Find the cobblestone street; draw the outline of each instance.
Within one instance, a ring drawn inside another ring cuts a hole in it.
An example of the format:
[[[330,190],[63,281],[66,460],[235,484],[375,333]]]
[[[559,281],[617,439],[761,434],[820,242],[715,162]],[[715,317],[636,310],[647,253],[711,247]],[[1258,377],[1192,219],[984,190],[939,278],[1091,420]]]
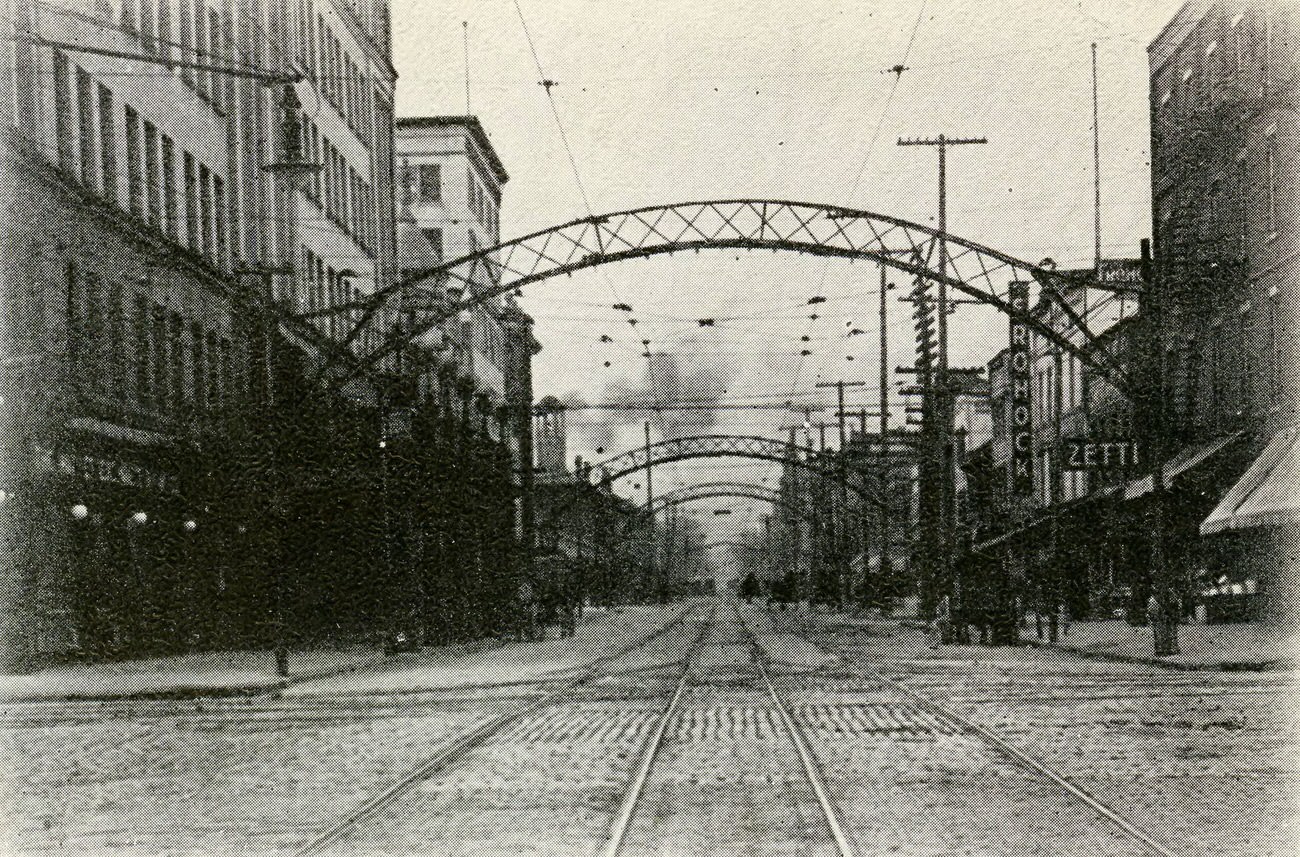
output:
[[[1089,660],[1051,649],[928,648],[921,632],[882,622],[846,626],[833,614],[780,613],[709,598],[685,605],[630,609],[584,622],[573,641],[517,644],[445,658],[432,650],[343,678],[309,680],[282,692],[244,700],[12,703],[4,711],[4,760],[13,810],[4,853],[183,854],[806,854],[1150,854],[1282,855],[1295,853],[1297,763],[1286,698],[1294,690],[1293,674],[1176,672]],[[517,675],[494,674],[492,686],[470,680],[494,660],[504,664],[514,648]],[[1037,769],[1006,755],[980,728],[1042,765]],[[530,648],[562,665],[548,673],[527,657]],[[1057,775],[1095,798],[1090,804],[1052,778]],[[808,749],[811,769],[801,762],[800,741]]]

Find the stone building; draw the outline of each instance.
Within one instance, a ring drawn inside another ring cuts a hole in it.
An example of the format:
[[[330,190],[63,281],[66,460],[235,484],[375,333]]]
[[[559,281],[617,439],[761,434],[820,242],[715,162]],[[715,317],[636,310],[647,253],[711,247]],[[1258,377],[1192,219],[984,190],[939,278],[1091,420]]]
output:
[[[1204,487],[1206,500],[1175,508],[1170,516],[1170,553],[1187,585],[1208,595],[1235,595],[1245,612],[1259,612],[1268,590],[1284,590],[1277,604],[1293,602],[1297,542],[1297,404],[1300,398],[1296,331],[1300,329],[1300,123],[1295,108],[1300,80],[1300,8],[1279,0],[1194,0],[1185,4],[1149,47],[1156,280],[1150,304],[1160,314],[1162,387],[1160,434],[1166,440],[1160,454],[1172,459],[1191,449],[1229,437],[1244,450],[1232,471]]]
[[[206,0],[65,0],[55,3],[6,0],[4,70],[4,372],[0,422],[5,648],[12,661],[71,652],[139,652],[262,640],[292,606],[268,580],[267,545],[282,536],[264,505],[266,469],[234,466],[231,451],[257,456],[269,435],[268,404],[285,414],[313,411],[296,380],[345,339],[356,310],[298,321],[296,315],[333,308],[390,284],[394,275],[393,72],[386,0],[248,3]],[[356,353],[386,335],[382,318],[350,347]],[[312,481],[299,466],[277,486]],[[291,132],[283,120],[290,114],[303,118]],[[280,512],[295,505],[284,492]]]

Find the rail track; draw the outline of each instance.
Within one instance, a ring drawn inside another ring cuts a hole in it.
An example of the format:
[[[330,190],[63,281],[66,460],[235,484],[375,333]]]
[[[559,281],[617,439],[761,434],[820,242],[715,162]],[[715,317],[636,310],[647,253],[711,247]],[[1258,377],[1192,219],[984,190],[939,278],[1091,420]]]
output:
[[[972,721],[958,712],[879,670],[860,669],[851,671],[856,675],[890,689],[959,734],[972,737],[1009,762],[1059,789],[1106,821],[1150,854],[1172,857],[1185,853],[1172,848],[1054,768],[990,730]],[[842,653],[824,641],[813,642],[814,629],[805,619],[802,625],[801,637],[835,656],[847,667],[850,662]]]
[[[294,852],[297,857],[319,854],[340,840],[360,824],[384,811],[415,786],[454,764],[472,750],[511,725],[538,713],[605,674],[602,668],[663,637],[684,624],[696,608],[688,604],[676,616],[653,631],[608,654],[597,657],[588,663],[581,673],[561,686],[515,709],[490,718],[462,734],[429,757],[400,779],[349,813]],[[684,673],[689,670],[689,656]]]
[[[803,771],[815,795],[837,853],[842,857],[854,857],[855,853],[827,788],[824,776],[800,726],[775,688],[767,671],[761,645],[736,609],[736,620],[749,644],[750,655],[761,686],[759,691],[765,691],[797,754]],[[630,830],[656,758],[661,754],[672,723],[679,717],[682,700],[693,679],[689,656],[685,668],[649,740],[642,749],[635,773],[625,794],[601,852],[602,857],[617,857],[624,852]],[[691,651],[693,656],[703,641],[703,634]]]
[[[784,784],[765,788],[806,795],[798,800],[807,818],[817,817],[824,833],[812,834],[828,853],[854,857],[872,819],[864,815],[847,815],[841,806],[843,781],[827,777],[827,754],[835,755],[834,733],[890,743],[911,736],[938,736],[938,740],[968,742],[982,758],[995,756],[1019,769],[1027,780],[1037,782],[1025,801],[1055,789],[1108,825],[1142,853],[1170,857],[1179,853],[1047,764],[948,707],[879,670],[773,670],[774,665],[739,605],[734,605],[734,620],[688,607],[656,631],[590,663],[581,675],[544,695],[472,727],[401,778],[300,847],[297,856],[320,854],[354,832],[365,839],[361,824],[378,817],[423,782],[442,784],[450,777],[471,783],[485,773],[483,757],[459,765],[478,748],[514,753],[519,766],[529,768],[528,742],[547,734],[569,735],[574,730],[618,732],[618,747],[627,749],[627,761],[588,773],[578,759],[570,760],[578,780],[616,777],[622,791],[612,791],[604,836],[594,827],[575,834],[603,857],[617,857],[654,850],[657,842],[673,834],[650,827],[663,820],[664,810],[676,815],[670,774],[655,774],[667,751],[690,732],[684,726],[688,711],[698,718],[704,710],[689,703],[692,691],[717,685],[727,688],[736,710],[754,711],[753,693],[765,698],[770,719],[792,752],[779,763]],[[604,670],[606,666],[691,620],[701,622],[669,684],[661,671],[674,663],[659,664],[647,673],[656,688],[648,696],[608,697],[613,707],[604,711],[583,710],[584,699],[574,694],[597,679],[633,678],[646,669]],[[852,701],[819,705],[796,700],[799,693],[838,693],[848,688],[850,695],[869,692],[889,701],[872,712]],[[714,676],[696,662],[711,644],[721,650],[748,647],[750,664],[730,663]],[[806,623],[797,635],[843,661]],[[418,800],[391,818],[399,825],[421,816]],[[654,779],[671,805],[649,805],[648,785]],[[635,699],[659,701],[657,709],[635,710]],[[954,807],[958,813],[983,812],[979,804]],[[442,819],[428,815],[416,824],[438,825]],[[619,707],[624,700],[631,704],[619,726]],[[724,625],[733,625],[741,635],[718,633]],[[731,716],[723,705],[712,716]],[[383,836],[383,824],[366,830]],[[675,757],[666,767],[683,764]],[[758,786],[754,795],[770,794]],[[726,672],[744,666],[741,674]]]

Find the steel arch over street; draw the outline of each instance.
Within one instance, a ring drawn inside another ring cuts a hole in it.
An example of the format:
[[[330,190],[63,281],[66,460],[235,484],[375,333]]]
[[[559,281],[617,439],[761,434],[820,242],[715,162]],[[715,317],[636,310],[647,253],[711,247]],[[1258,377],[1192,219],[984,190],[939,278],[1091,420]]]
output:
[[[725,435],[703,435],[671,439],[644,447],[639,447],[595,465],[593,469],[593,478],[613,480],[650,466],[693,458],[736,457],[770,461],[792,465],[829,479],[839,478],[840,472],[838,463],[812,449],[765,437]],[[846,488],[866,500],[878,505],[883,502],[879,495],[869,488],[850,479],[845,479]]]
[[[415,273],[361,301],[297,317],[306,318],[334,313],[362,311],[346,342],[351,343],[377,314],[390,315],[398,310],[413,313],[413,324],[387,337],[381,345],[361,358],[352,374],[371,366],[461,310],[537,281],[606,263],[680,251],[712,249],[784,250],[820,256],[870,260],[950,287],[1015,318],[1110,378],[1121,390],[1128,387],[1123,371],[1105,349],[1089,349],[1096,337],[1061,292],[1071,281],[1067,276],[930,227],[886,215],[829,205],[778,200],[741,199],[681,203],[643,208],[579,219],[527,235]],[[1040,296],[1057,305],[1078,332],[1077,339],[1062,334],[1031,313],[1015,310],[1007,296],[1007,283],[1013,280],[1038,282]],[[939,239],[946,239],[949,249],[947,270],[937,270]],[[468,293],[463,299],[445,299],[447,286],[454,284]],[[418,297],[423,290],[426,302],[398,300]]]
[[[703,483],[691,485],[656,496],[651,504],[641,507],[648,512],[657,512],[666,507],[696,500],[733,497],[751,499],[776,505],[782,505],[795,509],[794,505],[787,502],[779,490],[754,483],[727,481]]]

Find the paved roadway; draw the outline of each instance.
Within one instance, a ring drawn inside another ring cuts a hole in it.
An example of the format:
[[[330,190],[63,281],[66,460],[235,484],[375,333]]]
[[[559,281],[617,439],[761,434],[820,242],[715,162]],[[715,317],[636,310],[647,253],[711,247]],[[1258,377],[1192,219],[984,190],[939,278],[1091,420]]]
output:
[[[633,608],[596,617],[572,641],[516,644],[476,654],[418,653],[363,674],[305,683],[275,697],[195,702],[11,704],[0,715],[0,769],[9,773],[9,816],[0,854],[182,854],[691,855],[695,854],[900,855],[1296,854],[1300,756],[1289,702],[1296,688],[1292,673],[1195,673],[1100,662],[1044,650],[928,649],[920,633],[895,626],[779,613],[703,598],[685,605]]]

